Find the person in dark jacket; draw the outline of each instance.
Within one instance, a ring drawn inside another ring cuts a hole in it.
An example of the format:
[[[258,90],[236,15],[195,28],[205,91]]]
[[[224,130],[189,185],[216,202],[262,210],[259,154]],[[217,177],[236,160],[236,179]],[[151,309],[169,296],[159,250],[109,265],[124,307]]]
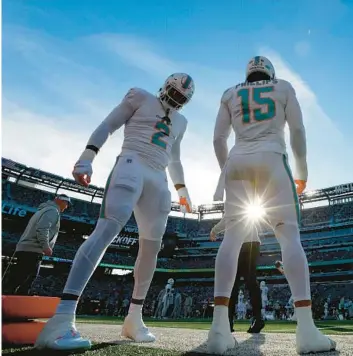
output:
[[[240,251],[238,263],[238,269],[234,285],[231,294],[228,307],[228,314],[231,333],[234,332],[234,320],[235,308],[238,296],[240,283],[240,277],[244,278],[245,285],[249,292],[253,316],[252,322],[247,332],[250,333],[259,333],[264,328],[265,324],[261,314],[261,293],[259,285],[256,278],[257,273],[256,272],[257,261],[260,254],[260,244],[261,242],[258,236],[256,229],[254,228],[245,239]],[[213,227],[210,234],[210,241],[216,241],[216,235],[225,230],[225,219],[223,218],[220,222]]]
[[[67,208],[70,203],[70,198],[64,194],[60,194],[52,201],[48,201],[39,205],[38,209],[29,221],[25,230],[17,243],[15,253],[11,260],[16,259],[16,263],[11,266],[5,278],[4,289],[5,294],[12,295],[28,295],[30,289],[39,272],[43,255],[51,256],[57,239],[60,227],[60,214]]]

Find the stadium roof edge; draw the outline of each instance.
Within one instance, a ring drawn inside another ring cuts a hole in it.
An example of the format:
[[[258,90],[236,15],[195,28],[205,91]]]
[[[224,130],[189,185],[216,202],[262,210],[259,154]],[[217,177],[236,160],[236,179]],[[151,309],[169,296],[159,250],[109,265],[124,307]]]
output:
[[[23,181],[51,188],[58,192],[59,189],[64,189],[69,191],[86,195],[91,197],[92,202],[94,198],[103,198],[104,188],[91,185],[88,187],[84,187],[75,182],[74,180],[62,177],[42,170],[27,166],[18,162],[2,157],[2,175],[5,175],[14,178],[16,182]],[[319,201],[329,201],[329,203],[345,199],[353,199],[353,181],[352,183],[348,183],[312,191],[306,192],[299,197],[300,202],[302,205]],[[203,204],[194,209],[194,213],[206,214],[209,213],[222,213],[224,210],[224,203],[216,203],[214,204]],[[172,207],[172,211],[179,211],[179,204],[173,202]]]

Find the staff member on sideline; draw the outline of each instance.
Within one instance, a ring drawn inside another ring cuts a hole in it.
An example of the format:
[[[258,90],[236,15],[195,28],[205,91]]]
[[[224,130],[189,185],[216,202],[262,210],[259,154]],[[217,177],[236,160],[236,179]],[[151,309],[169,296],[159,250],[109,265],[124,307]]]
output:
[[[71,201],[68,196],[64,194],[60,194],[52,201],[48,201],[39,205],[37,212],[31,218],[28,223],[26,228],[16,246],[16,250],[14,256],[17,260],[16,264],[11,266],[8,275],[3,276],[6,278],[5,287],[5,293],[12,295],[27,295],[33,282],[36,278],[39,272],[43,255],[51,256],[56,242],[60,227],[60,214],[67,208]]]
[[[253,320],[247,332],[250,333],[259,333],[265,325],[264,321],[261,314],[261,293],[259,285],[256,278],[256,272],[257,260],[260,254],[260,244],[261,242],[254,226],[244,241],[240,252],[238,264],[238,269],[234,285],[229,302],[229,309],[228,313],[231,332],[235,332],[233,327],[234,321],[235,307],[238,295],[240,282],[240,278],[243,277],[246,287],[249,291],[253,314]],[[224,231],[225,231],[225,218],[224,218],[212,228],[210,235],[210,241],[216,241],[216,235]]]

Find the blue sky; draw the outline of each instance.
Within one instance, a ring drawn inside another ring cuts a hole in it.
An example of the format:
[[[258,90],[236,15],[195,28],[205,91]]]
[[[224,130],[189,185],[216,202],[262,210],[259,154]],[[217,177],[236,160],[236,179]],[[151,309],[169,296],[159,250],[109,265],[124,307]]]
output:
[[[212,147],[212,134],[220,97],[225,89],[243,80],[247,61],[254,55],[266,55],[272,60],[279,77],[291,81],[295,88],[302,107],[308,136],[309,188],[313,189],[353,181],[353,165],[347,157],[353,157],[353,117],[351,109],[353,74],[351,61],[353,56],[353,2],[329,0],[321,1],[254,0],[250,1],[132,1],[50,0],[3,0],[3,156],[69,177],[73,164],[83,148],[91,132],[118,102],[130,87],[139,86],[156,93],[167,76],[174,71],[185,71],[192,75],[196,84],[195,98],[183,111],[190,123],[183,147],[183,159],[190,193],[195,203],[211,202],[219,173]],[[119,132],[107,145],[95,162],[93,183],[103,186],[115,157],[119,152],[122,136]]]

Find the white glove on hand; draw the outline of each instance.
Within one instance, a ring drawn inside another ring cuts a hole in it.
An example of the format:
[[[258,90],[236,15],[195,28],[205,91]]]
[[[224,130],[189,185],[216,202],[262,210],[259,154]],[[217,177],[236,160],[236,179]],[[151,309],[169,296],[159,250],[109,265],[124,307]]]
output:
[[[87,187],[90,183],[92,174],[93,174],[92,165],[91,161],[87,160],[79,160],[75,165],[72,174],[76,182],[77,182],[82,185]]]
[[[213,242],[217,240],[216,234],[213,229],[212,229],[210,233],[210,235],[209,240]]]
[[[186,213],[191,213],[192,211],[192,204],[189,196],[188,191],[186,187],[184,187],[177,190],[179,198],[180,208],[181,212],[185,214]]]

